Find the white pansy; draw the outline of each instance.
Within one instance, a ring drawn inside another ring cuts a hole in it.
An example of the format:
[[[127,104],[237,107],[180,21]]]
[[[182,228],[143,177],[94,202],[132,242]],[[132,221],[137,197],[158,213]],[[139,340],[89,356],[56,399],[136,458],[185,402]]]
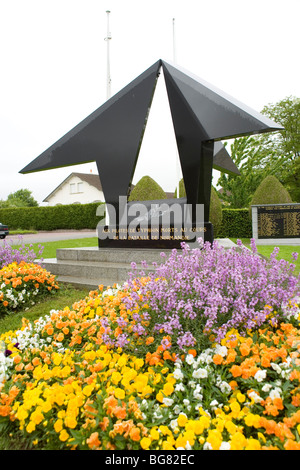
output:
[[[167,406],[168,407],[172,406],[172,405],[174,402],[174,400],[170,398],[166,397],[164,397],[163,400],[163,404]]]
[[[198,369],[193,371],[193,378],[197,378],[199,379],[208,377],[208,373],[206,369],[202,368],[198,368]]]
[[[210,405],[213,410],[217,408],[219,404],[217,400],[216,399],[214,400],[210,403]]]
[[[257,380],[259,382],[263,382],[261,381],[265,380],[267,372],[266,370],[259,370],[259,372],[258,370],[254,376],[255,380]]]
[[[193,393],[193,397],[198,400],[201,401],[202,401],[203,397],[204,396],[200,393],[195,391]]]
[[[178,427],[178,424],[177,419],[173,419],[175,420],[171,420],[170,425],[173,431]]]
[[[190,380],[188,383],[188,384],[191,388],[195,388],[196,386],[196,382],[194,380]]]
[[[215,354],[218,354],[222,356],[223,357],[227,356],[227,354],[228,350],[226,346],[216,345],[215,350]]]
[[[222,381],[217,384],[220,389],[222,393],[230,393],[231,391],[231,387],[226,381]]]
[[[212,450],[212,446],[209,442],[205,442],[204,447],[203,445],[203,450]]]
[[[184,376],[180,369],[178,368],[176,368],[173,373],[174,378],[177,380],[181,380],[185,377]]]
[[[193,355],[189,354],[186,356],[186,362],[190,365],[192,365],[194,363],[194,359]]]
[[[220,448],[218,449],[221,450],[230,450],[230,443],[228,442],[224,442],[224,440],[221,444]]]
[[[273,363],[272,361],[271,366],[273,370],[274,370],[279,374],[281,373],[281,369],[279,365],[277,363]]]
[[[262,387],[262,391],[266,392],[267,394],[271,388],[272,390],[272,385],[268,384],[266,384]]]
[[[249,397],[256,403],[258,403],[264,400],[254,391],[253,391],[249,393]]]
[[[271,390],[271,391],[269,395],[272,400],[274,400],[276,398],[280,398],[281,394],[280,396],[280,391],[278,389],[275,389]]]
[[[181,383],[179,383],[175,385],[175,391],[184,391],[185,389],[184,385]]]

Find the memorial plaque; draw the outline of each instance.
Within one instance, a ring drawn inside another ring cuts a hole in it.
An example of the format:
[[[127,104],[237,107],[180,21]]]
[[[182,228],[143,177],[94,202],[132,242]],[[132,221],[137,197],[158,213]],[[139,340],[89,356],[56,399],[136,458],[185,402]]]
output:
[[[277,238],[300,238],[300,204],[283,204],[281,205],[272,205],[258,206],[257,209],[258,233],[258,239]]]
[[[98,247],[130,247],[153,248],[176,248],[180,247],[181,242],[196,242],[198,238],[202,238],[206,241],[213,242],[213,227],[211,223],[204,223],[204,207],[198,204],[196,213],[194,213],[192,205],[187,205],[186,198],[163,200],[142,201],[122,202],[120,197],[120,202],[116,208],[112,206],[107,207],[109,214],[109,225],[105,224],[101,221],[97,226],[98,242]]]
[[[197,238],[202,238],[206,241],[212,242],[213,238],[213,227],[211,223],[205,223],[203,227],[193,226],[187,229],[180,227],[173,226],[166,228],[160,226],[153,229],[142,227],[136,230],[128,228],[123,228],[107,226],[102,226],[102,228],[98,228],[98,244],[99,248],[104,247],[121,248],[126,247],[131,248],[159,248],[163,249],[170,248],[180,248],[182,242],[196,242]]]

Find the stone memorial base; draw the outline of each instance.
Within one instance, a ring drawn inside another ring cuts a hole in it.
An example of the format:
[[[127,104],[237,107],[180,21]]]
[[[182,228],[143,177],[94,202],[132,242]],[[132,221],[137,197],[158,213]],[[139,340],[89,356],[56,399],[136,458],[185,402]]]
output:
[[[73,248],[57,249],[56,258],[43,260],[43,266],[52,273],[56,275],[59,282],[69,284],[79,288],[97,289],[100,284],[106,286],[113,286],[115,283],[122,284],[129,278],[128,273],[132,271],[131,262],[136,262],[138,271],[145,271],[145,275],[154,269],[152,262],[160,264],[165,261],[160,255],[162,250],[167,256],[171,253],[171,249],[166,250],[133,248],[111,248],[83,247],[81,248]],[[230,239],[219,239],[218,243],[226,249],[236,246]],[[149,266],[146,270],[142,267],[141,261],[146,261]]]

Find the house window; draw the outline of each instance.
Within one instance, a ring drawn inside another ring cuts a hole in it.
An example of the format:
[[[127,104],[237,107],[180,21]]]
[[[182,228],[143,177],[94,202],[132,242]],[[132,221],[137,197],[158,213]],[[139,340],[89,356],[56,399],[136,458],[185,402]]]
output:
[[[76,183],[70,183],[70,194],[82,193],[83,191],[83,182],[80,182]]]

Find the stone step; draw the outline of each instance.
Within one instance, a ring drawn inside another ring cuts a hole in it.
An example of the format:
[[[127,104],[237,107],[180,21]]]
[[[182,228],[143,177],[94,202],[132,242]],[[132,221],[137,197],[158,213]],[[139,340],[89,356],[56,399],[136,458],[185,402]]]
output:
[[[93,247],[84,247],[80,248],[71,248],[57,249],[57,258],[45,259],[42,265],[51,273],[57,275],[58,281],[72,284],[76,286],[87,287],[93,289],[97,288],[101,284],[107,287],[115,284],[122,284],[129,279],[129,274],[132,270],[131,263],[135,262],[137,266],[137,276],[140,271],[147,273],[154,270],[153,261],[160,265],[166,258],[162,258],[160,254],[162,250],[168,257],[172,250],[147,249],[103,248]],[[227,239],[222,239],[221,244],[226,249],[236,245]],[[143,268],[141,262],[146,261],[148,265],[148,269]]]
[[[52,259],[46,259],[43,261],[43,265],[50,273],[57,275],[61,275],[75,277],[80,277],[88,279],[94,279],[101,278],[114,279],[117,281],[126,281],[129,277],[129,272],[132,271],[130,264],[128,263],[85,261],[62,260]],[[141,265],[137,265],[138,271],[139,273],[142,269],[146,273],[154,268],[143,269]]]
[[[117,281],[112,279],[102,278],[92,279],[88,279],[81,277],[76,277],[60,275],[56,277],[59,283],[69,284],[76,288],[86,288],[90,290],[97,290],[99,287],[99,285],[103,285],[104,289],[109,287],[113,287],[115,284],[122,285],[124,284],[124,281]]]
[[[81,248],[71,248],[57,249],[56,255],[58,260],[86,261],[93,262],[127,263],[130,265],[131,262],[139,263],[145,260],[150,264],[155,261],[160,264],[163,260],[161,256],[160,257],[161,250],[153,249],[134,249],[136,250],[118,248],[118,249],[91,247],[83,247]],[[167,256],[171,253],[171,250],[164,250]]]

